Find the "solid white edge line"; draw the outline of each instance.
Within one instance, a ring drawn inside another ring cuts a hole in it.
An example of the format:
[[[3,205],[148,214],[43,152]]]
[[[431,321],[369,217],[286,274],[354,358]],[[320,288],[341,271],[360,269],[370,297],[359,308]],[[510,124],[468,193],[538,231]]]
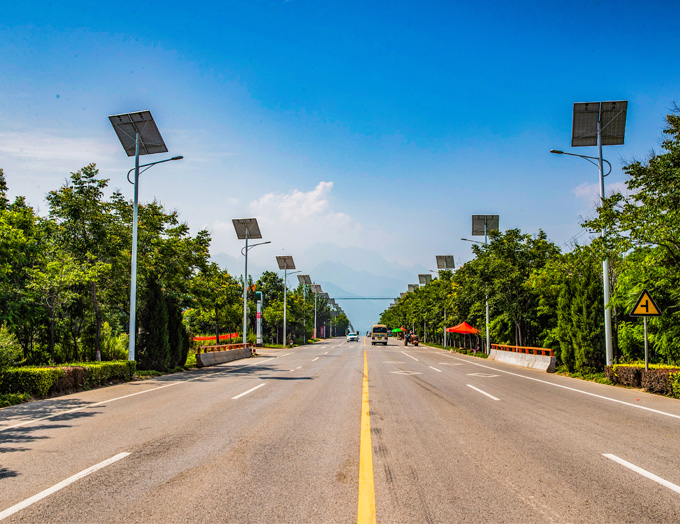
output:
[[[233,397],[232,396],[232,400],[236,400],[266,385],[266,383],[262,383],[240,394]]]
[[[554,383],[531,377],[530,377],[481,364],[457,357],[446,355],[449,358],[456,359],[466,363],[514,376],[541,383],[575,392],[620,404],[639,409],[670,417],[680,419],[680,415],[665,412],[651,408],[604,396],[563,385]]]
[[[0,513],[0,521],[24,509],[58,491],[84,477],[117,461],[131,454],[128,452],[122,452],[102,462],[84,470],[25,500],[1,512]]]
[[[628,468],[643,476],[660,484],[680,494],[680,486],[672,483],[650,472],[643,469],[612,454],[603,454],[603,456],[618,463],[623,466]]]
[[[436,371],[441,373],[443,371],[441,370],[440,370],[432,366],[428,366],[432,369]]]
[[[420,361],[418,359],[410,355],[409,355],[403,351],[400,352],[402,353],[408,357],[411,358],[416,361]]]
[[[473,386],[469,384],[467,384],[467,386],[476,391],[496,401],[499,401],[500,399]]]
[[[221,370],[187,379],[183,381],[179,381],[142,391],[107,400],[94,403],[74,409],[62,411],[58,413],[34,419],[32,419],[13,425],[4,427],[0,427],[1,432],[34,423],[72,413],[82,411],[89,408],[94,407],[143,394],[155,391],[169,387],[182,384],[224,371]],[[276,357],[272,357],[245,365],[232,368],[238,370],[258,364],[274,359]]]

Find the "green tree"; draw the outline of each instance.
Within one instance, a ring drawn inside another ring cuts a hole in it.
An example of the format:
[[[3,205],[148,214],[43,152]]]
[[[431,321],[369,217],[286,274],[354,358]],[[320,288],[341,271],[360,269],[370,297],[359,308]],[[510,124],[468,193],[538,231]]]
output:
[[[140,312],[140,333],[136,350],[136,358],[139,369],[165,371],[169,368],[171,361],[171,351],[169,339],[168,320],[168,310],[166,300],[158,280],[149,275],[146,282],[142,308]]]
[[[107,263],[111,257],[108,240],[108,227],[111,215],[109,215],[110,205],[104,201],[103,191],[108,184],[108,180],[98,178],[99,172],[94,164],[89,164],[80,170],[71,174],[70,181],[59,189],[50,192],[47,196],[51,216],[59,226],[56,230],[62,247],[94,269],[93,275],[101,276],[103,273],[101,265]],[[94,342],[97,361],[101,360],[100,341],[101,326],[103,321],[98,294],[99,278],[90,278],[89,283],[89,291],[94,319]]]
[[[600,244],[603,255],[625,254],[624,270],[616,283],[611,303],[629,311],[642,290],[647,287],[662,309],[662,316],[649,323],[654,336],[654,347],[666,362],[673,363],[680,361],[680,279],[680,112],[677,107],[672,114],[667,115],[667,125],[663,132],[662,153],[653,153],[644,161],[635,160],[624,166],[624,171],[628,176],[626,183],[626,192],[617,192],[603,202],[595,218],[584,223],[584,227],[607,232]]]

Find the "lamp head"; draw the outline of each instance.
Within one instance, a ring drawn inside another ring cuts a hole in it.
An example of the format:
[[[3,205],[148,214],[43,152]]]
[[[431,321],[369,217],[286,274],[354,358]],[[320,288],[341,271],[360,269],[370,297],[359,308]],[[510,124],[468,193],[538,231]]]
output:
[[[180,155],[180,156],[173,157],[170,159],[171,161],[180,160],[184,158],[184,157]]]
[[[557,154],[564,154],[564,152],[560,150],[551,149],[550,152],[550,153]]]

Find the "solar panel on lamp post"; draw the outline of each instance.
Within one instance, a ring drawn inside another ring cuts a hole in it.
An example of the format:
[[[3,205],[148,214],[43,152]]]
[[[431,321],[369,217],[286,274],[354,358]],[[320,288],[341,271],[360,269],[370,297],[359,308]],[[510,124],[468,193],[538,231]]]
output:
[[[604,177],[608,175],[603,174],[603,162],[608,163],[611,173],[611,164],[602,158],[602,147],[606,145],[620,145],[624,143],[627,108],[627,101],[609,101],[605,102],[575,103],[573,111],[572,140],[572,147],[598,146],[598,156],[594,157],[569,153],[557,150],[551,150],[551,153],[578,156],[587,160],[597,160],[599,175],[601,201],[605,199]],[[611,318],[611,311],[608,307],[610,299],[609,272],[609,261],[607,257],[603,261],[603,281],[606,365],[613,365],[613,348]],[[606,235],[606,228],[601,231],[602,238]]]
[[[149,110],[108,116],[110,121],[128,157],[135,156],[135,171],[134,186],[131,261],[130,306],[129,337],[129,346],[128,357],[131,361],[135,360],[136,342],[136,298],[137,262],[138,210],[138,186],[140,173],[147,170],[153,166],[161,163],[183,159],[182,155],[165,160],[139,165],[139,156],[144,155],[168,152],[167,148]],[[128,182],[131,173],[132,169],[128,173]],[[97,359],[101,359],[98,351]],[[146,169],[140,172],[140,168]]]
[[[295,269],[295,265],[292,256],[277,256],[276,259],[280,270],[284,270],[284,308],[283,312],[284,314],[283,323],[283,341],[286,346],[286,306],[287,284],[287,269]]]
[[[454,270],[455,268],[453,255],[436,255],[436,259],[438,271],[447,270]]]
[[[247,299],[248,277],[248,272],[247,265],[249,249],[258,245],[271,243],[269,241],[250,246],[248,244],[249,239],[261,239],[262,237],[256,218],[248,218],[246,219],[232,219],[237,238],[245,240],[245,247],[241,250],[245,258],[244,278],[243,287],[243,325],[242,340],[243,344],[247,344]]]
[[[474,236],[484,235],[484,245],[488,247],[488,233],[495,230],[499,231],[499,215],[472,215],[472,230],[471,234]],[[489,312],[488,293],[485,298],[485,310],[486,324],[485,328],[486,334],[486,353],[490,355],[490,334],[489,325],[490,323]]]

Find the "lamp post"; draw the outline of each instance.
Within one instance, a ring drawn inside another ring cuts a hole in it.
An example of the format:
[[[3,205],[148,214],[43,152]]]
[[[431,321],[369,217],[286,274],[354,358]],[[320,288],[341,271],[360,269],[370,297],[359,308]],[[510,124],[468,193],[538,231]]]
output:
[[[472,235],[484,235],[484,245],[488,247],[488,232],[495,230],[499,230],[499,215],[472,215]],[[486,353],[490,354],[491,345],[490,344],[490,328],[489,330],[490,319],[488,297],[488,291],[485,297],[485,314],[486,324],[485,328],[486,332]]]
[[[490,317],[489,312],[488,293],[485,297],[485,309],[486,327],[485,332],[486,330],[486,346],[487,344],[486,353],[489,354],[490,352],[490,336],[489,327]],[[482,242],[464,238],[461,238],[461,240],[473,243],[477,243],[483,245],[488,245],[486,235],[485,236],[485,241],[483,244]]]
[[[128,181],[134,185],[131,263],[129,339],[129,348],[128,357],[130,361],[135,361],[136,341],[136,299],[137,265],[138,208],[138,191],[139,175],[153,166],[161,163],[183,159],[182,155],[165,160],[139,165],[139,156],[143,155],[169,152],[167,148],[149,110],[108,116],[118,137],[128,156],[135,156],[135,167],[128,172],[127,177]],[[135,173],[134,182],[130,181],[130,175],[133,169]],[[141,172],[139,168],[145,168]]]
[[[306,336],[306,294],[307,286],[312,284],[311,279],[309,275],[304,275],[300,274],[298,277],[299,282],[303,287],[303,324],[304,336],[305,338],[304,343],[306,344],[307,341]]]
[[[322,292],[321,285],[317,284],[311,284],[311,289],[314,294],[314,319],[313,338],[316,339],[317,337],[317,298],[318,294]]]
[[[598,150],[598,157],[568,153],[558,150],[551,150],[551,153],[580,157],[594,164],[596,159],[599,172],[600,192],[601,202],[605,199],[604,177],[611,173],[611,164],[602,158],[602,149],[603,145],[620,145],[624,143],[627,108],[627,101],[609,101],[603,102],[575,103],[573,111],[572,140],[572,147],[597,146]],[[609,261],[607,256],[603,261],[603,282],[605,341],[606,365],[613,365],[613,347],[611,317],[611,311],[608,306],[610,299],[609,274]],[[603,171],[603,161],[609,165],[609,172],[605,175]],[[604,238],[607,232],[604,227],[600,235]]]
[[[270,243],[270,241],[260,243],[250,246],[248,244],[248,239],[261,239],[262,237],[256,217],[247,219],[232,219],[237,238],[245,240],[245,246],[241,251],[245,258],[245,262],[243,288],[243,323],[242,340],[243,344],[247,344],[247,302],[248,272],[247,266],[248,258],[248,251],[254,247]]]
[[[283,321],[283,341],[284,347],[286,344],[286,321],[287,305],[286,307],[287,299],[287,269],[295,269],[295,265],[292,256],[286,256],[277,256],[276,259],[280,270],[284,270],[284,305],[283,312],[284,316]]]
[[[442,271],[455,271],[454,255],[436,255],[437,271],[438,275]],[[447,316],[446,307],[444,307],[444,321],[445,325],[444,332],[444,346],[447,347],[447,339],[446,324]],[[428,270],[431,272],[436,272],[433,270]]]

